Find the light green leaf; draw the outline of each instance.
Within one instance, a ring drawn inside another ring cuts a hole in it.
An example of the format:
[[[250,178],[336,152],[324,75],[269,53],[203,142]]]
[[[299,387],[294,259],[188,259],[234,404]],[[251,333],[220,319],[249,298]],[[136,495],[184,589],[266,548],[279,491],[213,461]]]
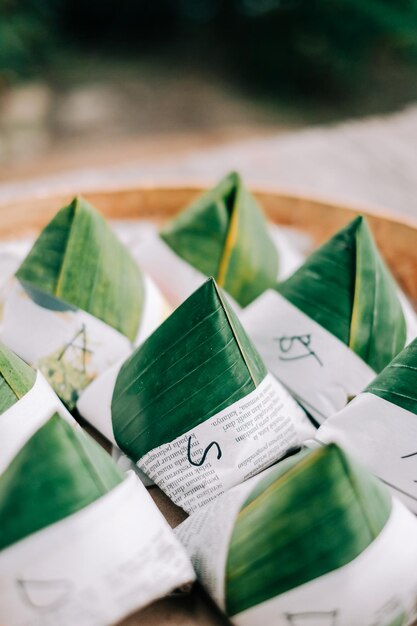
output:
[[[56,414],[35,433],[18,453],[0,478],[0,550],[82,509],[108,492],[123,481],[123,475],[109,455],[88,435],[80,429],[71,426]]]
[[[376,245],[364,217],[358,227],[356,235],[356,269],[355,292],[350,333],[349,346],[355,352],[377,372],[381,371],[404,346],[406,338],[406,326],[401,304],[398,297],[397,285],[378,252]]]
[[[376,395],[396,405],[417,415],[417,340],[415,340],[401,351],[397,356],[371,383],[365,391]]]
[[[60,310],[65,309],[67,305],[81,309],[100,319],[125,335],[132,341],[136,338],[142,312],[144,292],[143,279],[137,265],[127,249],[118,239],[102,216],[88,203],[81,198],[75,198],[69,205],[61,209],[41,233],[28,255],[19,268],[16,275],[31,297],[43,306]]]
[[[301,267],[290,278],[275,287],[284,297],[342,341],[361,357],[375,372],[380,372],[405,345],[406,333],[406,325],[395,282],[379,253],[365,218],[360,216],[351,222],[316,251],[312,253]]]
[[[391,499],[386,488],[375,478],[353,462],[334,444],[309,452],[304,452],[279,463],[276,468],[257,484],[238,514],[229,546],[225,581],[226,613],[231,616],[328,573],[350,562],[364,551],[384,528],[391,512]]]
[[[30,390],[34,385],[36,377],[36,372],[14,353],[3,344],[0,343],[0,415],[12,406]]]
[[[113,430],[118,444],[135,462],[155,447],[171,441],[253,391],[266,375],[266,369],[259,355],[213,279],[209,279],[182,304],[131,356],[123,365],[116,382],[112,402]]]
[[[264,291],[275,285],[278,268],[278,255],[274,244],[267,231],[267,224],[260,208],[253,197],[244,186],[240,176],[234,172],[227,176],[213,189],[205,193],[166,225],[160,233],[161,237],[178,255],[207,276],[214,276],[219,284],[244,307]]]

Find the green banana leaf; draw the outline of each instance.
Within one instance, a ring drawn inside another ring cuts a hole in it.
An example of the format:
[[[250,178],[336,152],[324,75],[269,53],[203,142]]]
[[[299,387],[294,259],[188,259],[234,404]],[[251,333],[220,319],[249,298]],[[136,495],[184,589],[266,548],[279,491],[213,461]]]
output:
[[[340,448],[333,444],[310,452],[304,452],[279,463],[275,469],[257,484],[243,505],[236,519],[229,546],[225,582],[226,612],[231,616],[328,573],[352,561],[366,549],[384,528],[391,511],[391,499],[385,487],[367,472],[353,462]]]
[[[266,376],[267,371],[258,353],[213,279],[209,279],[186,300],[126,361],[119,372],[112,398],[112,418],[114,434],[119,447],[136,462],[149,451],[171,441],[253,391]]]
[[[214,276],[219,285],[227,291],[240,305],[245,306],[266,290],[275,286],[278,269],[278,254],[275,246],[268,233],[266,221],[259,206],[253,197],[245,187],[239,175],[233,172],[220,181],[215,188],[205,193],[171,221],[162,229],[160,236],[176,254],[207,276]]]
[[[30,535],[80,510],[101,497],[123,481],[123,475],[111,458],[92,438],[80,429],[71,426],[56,414],[35,433],[18,453],[0,478],[0,551]]]
[[[307,315],[313,319],[347,345],[367,363],[378,374],[405,345],[406,335],[406,325],[395,282],[379,253],[365,218],[360,215],[347,225],[316,251],[312,253],[301,267],[290,277],[276,287],[278,292]]]
[[[395,358],[368,386],[365,391],[376,395],[396,405],[417,415],[417,340],[414,340],[395,357]]]
[[[0,415],[12,406],[21,398],[33,387],[36,377],[36,372],[13,352],[7,348],[4,344],[0,343]]]
[[[140,271],[126,247],[121,243],[105,220],[91,205],[81,198],[75,198],[69,205],[61,209],[43,230],[15,275],[34,301],[45,307],[60,310],[74,307],[86,311],[116,329],[133,341],[136,337],[142,313],[144,293],[143,279]]]

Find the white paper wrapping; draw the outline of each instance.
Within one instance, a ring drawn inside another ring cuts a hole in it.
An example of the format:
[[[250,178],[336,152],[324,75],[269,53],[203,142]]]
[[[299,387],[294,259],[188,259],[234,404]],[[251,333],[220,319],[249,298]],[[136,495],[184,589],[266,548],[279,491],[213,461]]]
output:
[[[254,341],[269,370],[289,389],[291,393],[307,410],[320,423],[345,406],[350,398],[360,393],[375,376],[375,372],[358,356],[342,342],[292,304],[277,292],[268,290],[242,312],[241,319],[245,328]]]
[[[77,394],[78,390],[88,385],[99,373],[104,371],[116,361],[129,355],[132,349],[131,344],[126,337],[97,318],[79,309],[62,312],[54,311],[38,305],[30,298],[17,280],[13,279],[10,286],[10,290],[4,304],[2,324],[0,331],[0,339],[19,356],[35,367],[53,372],[48,378],[60,396],[69,402]]]
[[[232,618],[232,622],[240,626],[257,626],[261,624],[279,626],[392,626],[401,615],[409,612],[413,606],[417,592],[417,572],[415,565],[417,554],[417,521],[398,501],[394,500],[391,515],[385,527],[380,534],[364,552],[347,565],[240,613]],[[195,512],[174,531],[186,548],[202,583],[213,596],[221,608],[225,609],[225,573],[227,554],[235,519],[250,492],[262,477],[258,476],[247,483],[233,489],[227,495],[200,511]]]
[[[134,255],[142,269],[151,276],[171,305],[175,307],[180,304],[199,287],[207,280],[207,277],[177,255],[160,237],[156,229],[134,247]]]
[[[152,279],[148,275],[144,275],[144,290],[145,294],[143,311],[137,337],[134,342],[134,345],[137,346],[144,342],[168,316],[172,310],[165,298],[164,298]]]
[[[81,394],[77,403],[77,409],[81,415],[110,441],[113,445],[117,446],[114,436],[112,422],[111,406],[113,393],[119,371],[123,364],[124,360],[120,360],[100,376],[95,379]]]
[[[372,393],[363,393],[356,397],[348,406],[325,422],[316,433],[316,439],[321,443],[336,442],[387,484],[402,501],[417,514],[417,416],[410,412]]]
[[[32,239],[26,238],[21,238],[16,240],[6,241],[2,241],[0,244],[0,301],[4,301],[4,295],[3,291],[8,282],[16,272],[21,262],[29,251],[33,243]]]
[[[107,324],[80,309],[63,311],[54,311],[38,305],[27,294],[16,278],[12,279],[4,302],[2,323],[0,330],[0,340],[30,364],[50,373],[48,378],[59,395],[70,405],[77,397],[81,389],[85,388],[99,375],[116,363],[127,358],[133,349],[131,342],[122,334]],[[145,295],[143,315],[138,333],[136,343],[141,343],[161,323],[168,313],[168,306],[150,278],[145,278]]]
[[[146,490],[134,474],[130,473],[123,483],[101,498],[78,512],[28,537],[0,552],[0,623],[12,626],[107,626],[180,586],[194,580],[194,573],[188,558]]]
[[[58,413],[63,418],[71,424],[75,425],[75,421],[58,398],[40,372],[38,370],[33,387],[20,399],[0,416],[0,474],[4,471],[21,448],[40,427],[47,422],[54,413]]]
[[[295,232],[288,232],[288,229],[284,230],[281,226],[270,223],[268,226],[269,233],[275,244],[278,255],[278,269],[277,282],[281,281],[285,279],[295,272],[302,264],[305,257],[297,248],[295,244],[291,240],[291,235],[294,239]]]

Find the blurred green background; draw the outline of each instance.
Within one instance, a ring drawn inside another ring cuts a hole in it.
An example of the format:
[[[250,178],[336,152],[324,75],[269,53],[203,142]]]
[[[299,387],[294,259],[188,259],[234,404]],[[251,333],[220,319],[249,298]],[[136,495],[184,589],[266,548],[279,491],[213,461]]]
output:
[[[68,154],[75,145],[80,152],[111,139],[178,133],[214,133],[222,139],[285,131],[305,126],[397,110],[417,99],[417,0],[0,0],[0,164],[24,162],[57,149]],[[9,176],[4,167],[0,179]]]
[[[417,0],[135,0],[0,0],[0,71],[3,81],[13,81],[49,72],[53,75],[64,61],[80,62],[79,55],[94,50],[110,58],[127,56],[130,60],[169,51],[179,58],[191,55],[195,62],[223,69],[232,79],[270,93],[281,92],[319,98],[326,98],[351,93],[389,63],[398,67],[413,64],[417,58]]]

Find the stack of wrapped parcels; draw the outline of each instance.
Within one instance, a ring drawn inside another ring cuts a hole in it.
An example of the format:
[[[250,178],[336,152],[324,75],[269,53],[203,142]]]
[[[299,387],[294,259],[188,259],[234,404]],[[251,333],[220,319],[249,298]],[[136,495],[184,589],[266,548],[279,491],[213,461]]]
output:
[[[417,413],[417,320],[410,305],[382,259],[365,218],[360,215],[305,259],[282,231],[267,224],[262,211],[237,174],[232,173],[142,242],[126,248],[103,217],[83,199],[77,198],[55,215],[2,289],[0,343],[0,623],[6,626],[106,626],[181,588],[185,594],[197,577],[231,622],[243,626],[405,626],[413,616],[417,598]],[[144,486],[154,483],[189,516],[173,532]]]

